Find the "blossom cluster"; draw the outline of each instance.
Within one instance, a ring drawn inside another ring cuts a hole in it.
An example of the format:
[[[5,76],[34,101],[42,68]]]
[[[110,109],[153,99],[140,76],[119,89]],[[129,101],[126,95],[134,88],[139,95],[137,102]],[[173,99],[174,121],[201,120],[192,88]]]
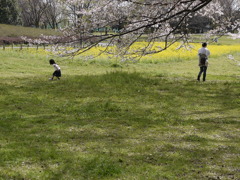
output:
[[[63,0],[68,7],[73,7],[77,10],[72,15],[76,21],[68,26],[62,29],[62,40],[57,37],[44,37],[34,41],[33,43],[44,43],[48,42],[56,45],[55,50],[59,50],[70,55],[77,55],[88,50],[102,42],[118,47],[118,51],[107,51],[110,53],[116,53],[120,55],[128,54],[132,50],[131,46],[136,42],[140,42],[143,38],[147,42],[144,47],[140,48],[137,53],[144,55],[148,54],[161,52],[180,40],[185,43],[189,43],[190,36],[188,31],[190,19],[196,16],[200,16],[211,19],[214,28],[207,35],[210,39],[212,35],[224,35],[228,30],[233,29],[240,25],[238,21],[234,24],[227,21],[222,21],[223,9],[217,0],[193,0],[189,1],[183,0],[144,0],[87,0]],[[164,42],[157,50],[157,48],[153,49],[152,47],[154,43],[159,41]],[[105,29],[105,33],[99,34],[95,33],[97,29]],[[109,27],[116,27],[117,31],[108,32]],[[71,51],[69,51],[69,47],[72,47]],[[65,51],[63,49],[65,45]]]

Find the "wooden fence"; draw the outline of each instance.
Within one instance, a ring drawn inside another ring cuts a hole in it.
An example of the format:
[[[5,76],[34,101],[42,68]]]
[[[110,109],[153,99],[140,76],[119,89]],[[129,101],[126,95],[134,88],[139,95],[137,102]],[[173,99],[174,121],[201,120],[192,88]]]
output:
[[[39,44],[34,45],[24,44],[17,44],[11,43],[13,44],[4,44],[0,45],[0,49],[4,49],[2,50],[8,49],[12,49],[13,51],[13,49],[17,50],[15,49],[21,50],[26,49],[33,48],[37,50],[40,48],[45,50],[47,47],[51,47],[53,45],[47,45],[43,44],[39,45]],[[112,44],[106,43],[100,42],[102,43],[99,43],[95,46],[98,47],[102,47],[113,46]],[[74,46],[74,48],[80,48],[82,47]]]
[[[3,44],[2,47],[0,45],[0,49],[4,49],[2,50],[9,49],[13,49],[11,50],[15,49],[22,50],[25,48],[25,49],[34,48],[37,50],[40,48],[43,48],[45,50],[47,46],[45,45],[35,45],[23,44],[19,44],[17,45],[13,44],[7,45]]]

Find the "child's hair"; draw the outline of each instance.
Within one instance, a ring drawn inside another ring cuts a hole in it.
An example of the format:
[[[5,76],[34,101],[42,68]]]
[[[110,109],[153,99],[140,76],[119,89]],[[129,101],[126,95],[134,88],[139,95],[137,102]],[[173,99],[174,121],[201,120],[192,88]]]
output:
[[[205,41],[203,44],[202,42],[202,47],[207,47],[207,43]]]
[[[56,64],[54,60],[52,59],[50,59],[49,62],[51,64]]]

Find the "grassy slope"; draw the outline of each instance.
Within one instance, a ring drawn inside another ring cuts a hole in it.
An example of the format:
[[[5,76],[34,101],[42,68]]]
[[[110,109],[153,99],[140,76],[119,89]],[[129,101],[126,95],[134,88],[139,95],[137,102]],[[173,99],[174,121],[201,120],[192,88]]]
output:
[[[47,81],[53,70],[44,57],[4,51],[0,51],[0,74],[0,169],[0,178],[5,179],[115,179],[234,179],[240,179],[239,164],[240,133],[239,112],[239,67],[234,65],[224,57],[216,59],[211,59],[211,65],[208,70],[208,81],[204,83],[195,81],[198,70],[195,60],[180,63],[138,64],[125,66],[121,69],[113,68],[106,64],[89,64],[57,59],[63,71],[62,81]]]
[[[18,37],[23,36],[38,37],[42,34],[49,35],[55,35],[58,33],[54,30],[49,30],[33,28],[27,27],[17,26],[2,24],[0,24],[0,37]]]

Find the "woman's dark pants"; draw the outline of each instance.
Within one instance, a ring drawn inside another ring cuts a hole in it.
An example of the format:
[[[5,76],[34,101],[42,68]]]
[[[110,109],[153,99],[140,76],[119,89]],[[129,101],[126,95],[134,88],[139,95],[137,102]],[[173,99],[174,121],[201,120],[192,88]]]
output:
[[[201,66],[200,68],[200,72],[199,72],[197,80],[200,81],[201,74],[203,73],[203,81],[207,80],[206,79],[207,66]]]

